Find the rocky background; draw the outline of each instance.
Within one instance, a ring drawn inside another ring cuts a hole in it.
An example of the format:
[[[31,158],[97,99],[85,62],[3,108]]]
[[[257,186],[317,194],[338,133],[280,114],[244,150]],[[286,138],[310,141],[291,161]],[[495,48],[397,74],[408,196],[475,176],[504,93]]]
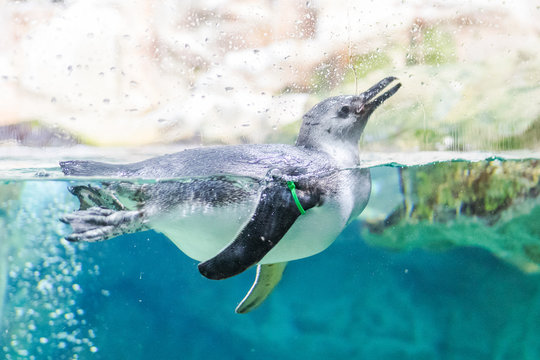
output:
[[[327,96],[362,91],[384,76],[396,75],[405,86],[369,123],[362,146],[370,150],[501,150],[540,147],[540,11],[537,1],[412,1],[388,0],[361,2],[346,0],[293,1],[207,0],[193,2],[140,0],[127,2],[116,0],[82,1],[1,1],[0,15],[0,142],[33,145],[70,145],[74,143],[114,146],[181,143],[198,144],[293,141],[302,115],[312,104]]]

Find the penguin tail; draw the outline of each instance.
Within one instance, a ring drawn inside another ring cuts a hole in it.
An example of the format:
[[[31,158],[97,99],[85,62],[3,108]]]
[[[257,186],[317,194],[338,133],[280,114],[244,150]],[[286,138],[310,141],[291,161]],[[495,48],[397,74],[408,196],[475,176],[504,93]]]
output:
[[[92,161],[71,160],[69,161],[63,161],[59,163],[61,168],[64,175],[77,176],[106,176],[123,177],[130,174],[127,174],[125,165],[120,165],[110,164]]]

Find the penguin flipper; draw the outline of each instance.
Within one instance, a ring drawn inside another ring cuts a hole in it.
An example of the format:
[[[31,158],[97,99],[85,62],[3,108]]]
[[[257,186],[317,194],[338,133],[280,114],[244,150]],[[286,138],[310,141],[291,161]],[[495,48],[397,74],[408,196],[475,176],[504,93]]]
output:
[[[301,214],[289,189],[286,184],[279,182],[272,182],[265,186],[261,193],[257,207],[252,217],[240,232],[233,242],[214,257],[198,265],[200,273],[207,278],[216,280],[230,277],[238,274],[260,261],[283,237]],[[296,193],[303,208],[307,210],[319,204],[321,196],[318,189],[305,190],[297,189]]]
[[[265,264],[259,264],[257,267],[257,271],[255,280],[252,286],[242,301],[238,305],[235,310],[236,313],[241,314],[247,313],[253,310],[263,303],[280,281],[284,270],[288,262],[281,262],[283,263]]]

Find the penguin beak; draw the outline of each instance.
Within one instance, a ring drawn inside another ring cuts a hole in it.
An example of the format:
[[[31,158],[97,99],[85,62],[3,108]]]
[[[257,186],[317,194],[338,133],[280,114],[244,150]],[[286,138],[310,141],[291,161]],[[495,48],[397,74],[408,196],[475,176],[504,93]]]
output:
[[[376,97],[385,87],[398,78],[392,77],[388,77],[383,79],[366,91],[359,96],[354,107],[355,109],[355,113],[359,116],[370,116],[373,111],[385,101],[389,98],[396,93],[401,86],[401,83],[399,83],[394,86],[389,90],[377,97]]]

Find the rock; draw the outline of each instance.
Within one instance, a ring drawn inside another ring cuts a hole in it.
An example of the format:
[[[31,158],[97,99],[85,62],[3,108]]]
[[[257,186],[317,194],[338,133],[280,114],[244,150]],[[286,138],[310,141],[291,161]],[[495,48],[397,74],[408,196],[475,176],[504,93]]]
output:
[[[449,162],[413,167],[397,169],[398,180],[393,183],[399,186],[399,190],[388,189],[389,193],[396,195],[391,206],[381,211],[366,208],[366,227],[364,234],[366,241],[371,244],[397,250],[407,250],[415,248],[442,250],[460,246],[472,246],[485,248],[498,257],[517,266],[525,272],[540,272],[540,226],[537,220],[540,215],[540,160],[504,161],[493,160],[482,162]]]

